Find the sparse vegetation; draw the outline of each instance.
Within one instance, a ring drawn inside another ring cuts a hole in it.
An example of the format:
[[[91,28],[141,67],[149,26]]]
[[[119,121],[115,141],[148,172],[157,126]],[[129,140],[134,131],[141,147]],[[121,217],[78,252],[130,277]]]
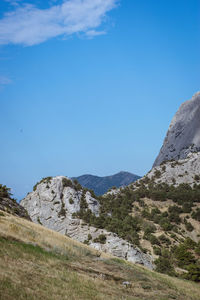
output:
[[[192,214],[192,217],[197,220],[200,215],[200,209],[193,210],[194,206],[200,203],[200,186],[196,184],[193,188],[186,184],[182,184],[176,187],[168,185],[164,183],[156,184],[152,181],[147,183],[141,182],[137,183],[138,188],[134,190],[129,187],[125,188],[115,195],[111,194],[98,198],[101,205],[100,214],[97,218],[88,208],[82,196],[81,209],[77,215],[87,223],[101,229],[102,228],[115,233],[122,238],[136,245],[140,246],[141,230],[143,230],[142,239],[149,241],[153,251],[159,255],[157,270],[164,272],[165,268],[164,266],[167,260],[166,253],[164,256],[159,247],[165,247],[173,259],[173,247],[180,241],[184,242],[184,236],[185,232],[191,232],[194,228],[192,224],[188,221],[189,215],[187,214]],[[170,204],[167,210],[162,211],[156,206],[151,206],[147,205],[144,199],[150,199],[156,203],[164,203],[170,200]],[[174,268],[177,264],[175,257],[172,261],[166,274],[174,274]],[[164,234],[156,235],[156,231],[163,231]],[[185,224],[185,229],[180,229],[181,224]],[[195,264],[198,262],[198,258],[195,258]]]
[[[42,224],[40,220],[39,215],[37,218],[37,221],[41,226]]]
[[[12,196],[11,191],[12,190],[5,185],[0,184],[0,198],[10,198]]]
[[[46,177],[42,179],[34,185],[33,190],[34,191],[36,191],[37,187],[39,184],[43,183],[47,184],[47,185],[51,183],[51,181],[52,177]]]
[[[71,198],[70,197],[69,202],[72,206],[74,204],[74,200]]]
[[[106,243],[106,236],[104,234],[100,234],[98,237],[93,240],[95,243],[99,243],[104,244]]]
[[[66,210],[65,205],[62,199],[61,200],[61,208],[58,214],[58,217],[65,217],[66,215]]]
[[[73,183],[72,180],[69,179],[65,177],[62,179],[63,188],[68,187],[73,187]]]

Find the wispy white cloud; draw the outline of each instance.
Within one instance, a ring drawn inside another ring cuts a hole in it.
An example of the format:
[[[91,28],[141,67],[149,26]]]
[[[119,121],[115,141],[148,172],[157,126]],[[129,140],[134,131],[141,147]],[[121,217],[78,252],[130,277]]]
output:
[[[97,36],[106,34],[106,31],[99,31],[93,30],[89,30],[86,32],[86,36],[90,38]]]
[[[13,44],[20,44],[29,46],[41,43],[51,38],[59,36],[66,36],[78,33],[83,33],[90,38],[101,34],[105,34],[105,31],[97,31],[98,27],[102,24],[106,17],[107,12],[115,8],[119,0],[63,0],[61,4],[57,5],[53,5],[47,9],[41,9],[31,4],[22,4],[17,6],[15,10],[5,14],[4,16],[0,21],[0,45]]]

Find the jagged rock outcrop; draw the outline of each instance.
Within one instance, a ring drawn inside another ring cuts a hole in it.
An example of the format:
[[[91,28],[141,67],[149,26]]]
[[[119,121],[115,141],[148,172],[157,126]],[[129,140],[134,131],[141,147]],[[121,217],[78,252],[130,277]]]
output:
[[[139,248],[120,238],[115,234],[102,229],[98,229],[88,225],[82,220],[73,215],[77,213],[82,205],[87,205],[90,210],[98,217],[100,206],[98,200],[93,197],[89,191],[84,191],[80,185],[75,184],[69,179],[63,176],[59,176],[57,177],[44,179],[34,187],[34,191],[28,194],[20,203],[24,208],[26,208],[33,222],[42,224],[46,227],[66,235],[81,242],[86,242],[91,246],[98,250],[110,253],[118,257],[126,259],[132,262],[141,264],[151,269],[153,268],[153,262],[151,256],[143,253]],[[98,238],[103,235],[104,238],[103,243],[98,242]]]
[[[172,120],[170,125],[162,147],[159,154],[154,163],[153,167],[160,165],[163,161],[176,160],[182,159],[186,158],[189,153],[194,152],[200,152],[200,91],[192,97],[192,99],[187,101],[182,104]]]

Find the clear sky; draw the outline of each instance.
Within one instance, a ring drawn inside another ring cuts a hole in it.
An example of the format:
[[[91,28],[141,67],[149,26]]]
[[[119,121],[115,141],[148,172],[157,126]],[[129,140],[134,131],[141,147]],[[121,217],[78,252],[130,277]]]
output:
[[[32,186],[43,177],[59,175],[78,176],[83,174],[110,175],[122,170],[142,175],[150,169],[159,151],[171,119],[181,103],[193,96],[200,88],[200,0],[120,0],[54,0],[46,1],[0,0],[0,120],[1,136],[0,159],[0,182],[12,188],[15,197],[20,199],[28,192],[32,190]]]

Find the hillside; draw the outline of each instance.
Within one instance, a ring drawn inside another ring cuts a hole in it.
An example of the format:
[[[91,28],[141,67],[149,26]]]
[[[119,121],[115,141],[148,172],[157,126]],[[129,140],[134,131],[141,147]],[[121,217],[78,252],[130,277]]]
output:
[[[127,299],[134,300],[138,299],[159,300],[175,299],[182,300],[195,300],[199,299],[200,288],[197,284],[187,281],[163,275],[106,255],[90,248],[86,245],[81,244],[63,235],[48,229],[42,226],[26,220],[1,211],[0,216],[0,300],[26,299],[35,300],[57,300],[68,299],[72,300],[83,299],[91,300],[110,299]],[[122,283],[127,281],[128,288]]]
[[[118,188],[124,186],[126,186],[142,177],[139,176],[128,172],[124,172],[122,171],[114,175],[102,177],[91,175],[84,175],[77,177],[72,178],[73,180],[75,179],[84,187],[90,189],[94,191],[96,195],[102,195],[106,193],[110,188],[114,187],[114,186]]]
[[[161,184],[155,184],[154,178],[150,179],[146,177],[127,187],[117,191],[117,193],[107,194],[102,197],[97,197],[65,177],[60,176],[52,178],[44,179],[35,186],[33,192],[29,193],[26,198],[21,201],[21,205],[25,207],[33,221],[64,234],[74,239],[87,244],[94,248],[111,254],[129,261],[141,264],[151,269],[155,267],[160,272],[193,280],[200,281],[200,228],[199,224],[200,200],[200,186],[196,184],[193,188],[188,185],[173,186],[165,183]]]

